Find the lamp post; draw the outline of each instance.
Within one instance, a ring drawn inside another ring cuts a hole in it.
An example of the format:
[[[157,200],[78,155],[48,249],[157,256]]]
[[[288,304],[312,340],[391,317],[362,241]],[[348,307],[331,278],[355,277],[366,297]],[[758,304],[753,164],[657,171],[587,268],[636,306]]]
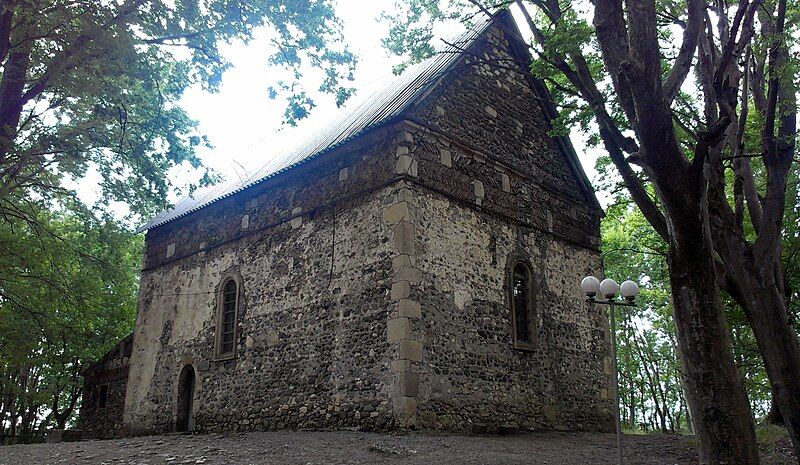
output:
[[[635,307],[634,301],[639,291],[638,285],[634,281],[626,280],[620,286],[612,279],[606,278],[601,282],[593,276],[586,276],[581,283],[581,289],[585,294],[588,302],[606,305],[610,306],[610,318],[612,346],[612,373],[615,385],[614,398],[614,410],[618,459],[619,465],[623,465],[622,444],[619,404],[619,388],[617,364],[617,346],[616,337],[615,306]],[[623,300],[616,299],[618,293],[622,296]],[[601,299],[595,299],[599,293]]]

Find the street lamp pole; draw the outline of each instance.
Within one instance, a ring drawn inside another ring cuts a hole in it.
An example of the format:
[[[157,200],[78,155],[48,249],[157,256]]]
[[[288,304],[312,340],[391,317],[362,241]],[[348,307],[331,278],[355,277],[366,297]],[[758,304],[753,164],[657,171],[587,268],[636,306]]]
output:
[[[622,440],[619,400],[619,385],[617,363],[617,350],[615,306],[635,307],[634,299],[638,293],[638,285],[632,281],[624,281],[620,287],[614,280],[606,278],[601,283],[594,276],[587,276],[581,283],[581,288],[587,297],[587,301],[591,304],[601,304],[609,306],[612,349],[612,374],[614,382],[614,412],[616,435],[618,464],[623,465]],[[594,298],[599,292],[606,300],[598,300]],[[623,301],[616,300],[618,291],[623,296]]]

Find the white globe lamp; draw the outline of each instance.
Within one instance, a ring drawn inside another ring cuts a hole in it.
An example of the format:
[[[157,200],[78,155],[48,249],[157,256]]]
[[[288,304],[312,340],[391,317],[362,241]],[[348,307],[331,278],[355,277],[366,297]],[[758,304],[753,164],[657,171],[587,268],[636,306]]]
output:
[[[612,300],[619,290],[618,284],[613,279],[607,278],[600,283],[599,291],[601,295],[607,299]]]
[[[620,286],[620,293],[623,298],[630,302],[631,302],[635,299],[639,292],[639,287],[635,282],[630,280],[625,280]]]
[[[592,276],[587,276],[582,280],[580,285],[582,290],[587,297],[591,298],[595,297],[598,293],[600,289],[600,281],[596,277]]]

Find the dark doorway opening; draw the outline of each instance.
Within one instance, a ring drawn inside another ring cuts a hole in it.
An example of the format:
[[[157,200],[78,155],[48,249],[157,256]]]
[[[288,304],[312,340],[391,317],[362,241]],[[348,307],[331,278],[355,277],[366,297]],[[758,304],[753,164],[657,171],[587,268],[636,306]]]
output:
[[[108,399],[108,384],[103,385],[99,386],[98,399],[98,408],[103,409],[107,407]]]
[[[195,384],[195,373],[192,365],[185,365],[181,371],[179,378],[178,395],[178,405],[177,414],[176,431],[181,432],[187,432],[192,430],[192,413]]]

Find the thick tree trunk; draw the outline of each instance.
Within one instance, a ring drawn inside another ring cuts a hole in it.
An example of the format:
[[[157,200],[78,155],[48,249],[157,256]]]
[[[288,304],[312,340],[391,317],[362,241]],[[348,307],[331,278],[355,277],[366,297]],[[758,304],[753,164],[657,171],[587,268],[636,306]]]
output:
[[[779,408],[785,426],[792,440],[796,456],[800,459],[800,442],[797,437],[800,432],[800,348],[796,334],[789,321],[784,298],[777,286],[768,282],[754,288],[752,305],[761,306],[758,311],[759,317],[752,316],[752,309],[746,310],[749,322],[756,336],[756,341],[763,359],[766,371],[772,387],[773,401]]]
[[[22,96],[30,63],[31,44],[27,43],[18,47],[10,53],[7,61],[3,63],[4,71],[0,85],[0,164],[2,164],[13,146],[23,108]]]
[[[796,456],[800,458],[800,441],[797,436],[800,432],[800,344],[794,328],[790,322],[786,299],[781,285],[776,279],[775,264],[759,263],[761,257],[755,256],[746,243],[735,235],[731,234],[724,238],[717,239],[717,249],[725,262],[727,270],[727,281],[725,287],[736,302],[741,306],[752,329],[772,388],[773,404],[778,407],[792,441]]]
[[[775,399],[775,394],[773,391],[773,397],[770,404],[770,409],[768,413],[764,419],[765,424],[773,425],[777,425],[781,426],[784,425],[783,417]]]
[[[729,338],[723,315],[721,298],[715,275],[708,227],[703,214],[704,202],[698,199],[695,205],[685,204],[682,209],[670,208],[670,247],[668,259],[675,320],[683,370],[688,388],[686,395],[692,412],[696,436],[699,440],[701,463],[736,465],[759,464],[755,435],[749,406],[741,379],[733,360]]]

